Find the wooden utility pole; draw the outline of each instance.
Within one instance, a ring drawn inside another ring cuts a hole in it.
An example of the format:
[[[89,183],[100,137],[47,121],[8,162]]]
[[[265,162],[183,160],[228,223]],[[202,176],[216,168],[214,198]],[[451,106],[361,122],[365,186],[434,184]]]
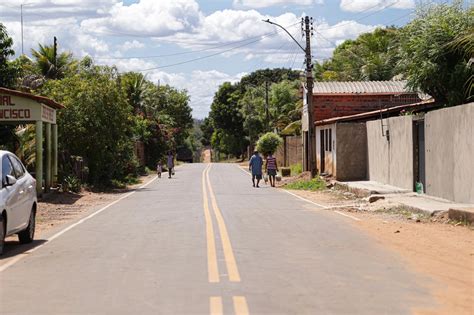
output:
[[[311,57],[311,37],[313,34],[312,18],[306,16],[302,21],[305,25],[303,30],[306,40],[306,49],[282,26],[268,19],[262,21],[279,27],[287,33],[292,39],[305,53],[306,73],[307,107],[309,124],[308,129],[308,140],[306,146],[306,150],[305,154],[307,159],[309,159],[309,169],[313,178],[317,172],[316,164],[315,145],[315,130],[314,121],[315,119],[313,105],[313,76],[312,69],[313,69]]]
[[[267,81],[265,81],[265,109],[266,121],[266,125],[265,127],[266,131],[270,131],[269,109],[269,95],[268,97],[269,82]]]
[[[308,117],[309,124],[308,127],[308,140],[307,147],[308,149],[307,156],[309,160],[309,169],[313,178],[317,172],[316,164],[315,147],[315,128],[314,123],[316,118],[314,113],[313,102],[313,88],[314,84],[313,75],[313,70],[311,52],[311,36],[313,31],[312,20],[307,15],[304,19],[305,26],[304,30],[306,41],[305,57],[306,67],[306,81]]]

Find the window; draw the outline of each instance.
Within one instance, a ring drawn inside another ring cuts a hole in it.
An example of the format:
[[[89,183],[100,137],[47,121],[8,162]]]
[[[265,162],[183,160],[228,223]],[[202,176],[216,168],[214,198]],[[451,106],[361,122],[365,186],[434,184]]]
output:
[[[13,156],[9,156],[11,162],[13,166],[16,177],[18,179],[24,176],[25,170],[22,164],[17,158]]]
[[[12,165],[11,165],[10,161],[7,156],[4,156],[2,159],[2,186],[6,184],[6,176],[8,175],[15,176]]]

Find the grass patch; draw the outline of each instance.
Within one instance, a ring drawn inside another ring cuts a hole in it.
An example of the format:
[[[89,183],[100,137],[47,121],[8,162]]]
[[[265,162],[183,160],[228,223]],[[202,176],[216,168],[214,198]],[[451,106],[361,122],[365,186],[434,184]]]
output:
[[[326,188],[326,184],[324,180],[319,177],[309,180],[301,180],[290,183],[285,186],[285,188],[289,189],[298,190],[306,190],[313,191],[322,190]]]
[[[297,163],[297,164],[290,165],[291,175],[291,176],[295,176],[301,174],[302,172],[302,165],[301,163]]]

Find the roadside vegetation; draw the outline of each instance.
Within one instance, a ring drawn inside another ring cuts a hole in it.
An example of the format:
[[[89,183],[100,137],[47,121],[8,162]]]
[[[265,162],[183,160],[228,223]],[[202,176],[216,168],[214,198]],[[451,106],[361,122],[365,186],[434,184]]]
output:
[[[154,169],[157,161],[162,160],[168,150],[178,151],[188,147],[191,152],[197,148],[194,144],[193,120],[187,92],[167,85],[157,85],[147,79],[144,74],[133,72],[121,73],[114,67],[96,65],[91,58],[76,59],[71,52],[61,52],[54,56],[54,47],[40,44],[37,50],[32,50],[32,60],[24,55],[12,60],[8,59],[14,55],[13,42],[4,26],[0,22],[0,86],[46,96],[64,105],[64,109],[58,111],[59,151],[59,181],[67,191],[78,191],[83,184],[96,188],[119,187],[136,182],[137,175],[146,173],[145,166]],[[0,126],[0,146],[16,153],[30,169],[34,169],[35,125]],[[135,145],[143,145],[145,149],[145,165],[140,165],[135,152]]]
[[[286,189],[299,190],[317,191],[326,189],[326,183],[323,179],[318,176],[318,177],[311,179],[307,180],[305,179],[299,180],[286,184],[285,187]]]

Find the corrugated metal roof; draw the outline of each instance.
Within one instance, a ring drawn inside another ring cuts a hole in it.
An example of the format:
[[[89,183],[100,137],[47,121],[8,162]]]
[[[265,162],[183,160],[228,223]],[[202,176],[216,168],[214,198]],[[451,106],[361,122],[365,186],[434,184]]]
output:
[[[338,81],[330,82],[314,82],[313,94],[342,94],[340,93],[349,94],[381,94],[392,93],[396,94],[407,93],[412,93],[406,86],[407,81],[402,80],[400,81],[356,81],[336,82]]]

